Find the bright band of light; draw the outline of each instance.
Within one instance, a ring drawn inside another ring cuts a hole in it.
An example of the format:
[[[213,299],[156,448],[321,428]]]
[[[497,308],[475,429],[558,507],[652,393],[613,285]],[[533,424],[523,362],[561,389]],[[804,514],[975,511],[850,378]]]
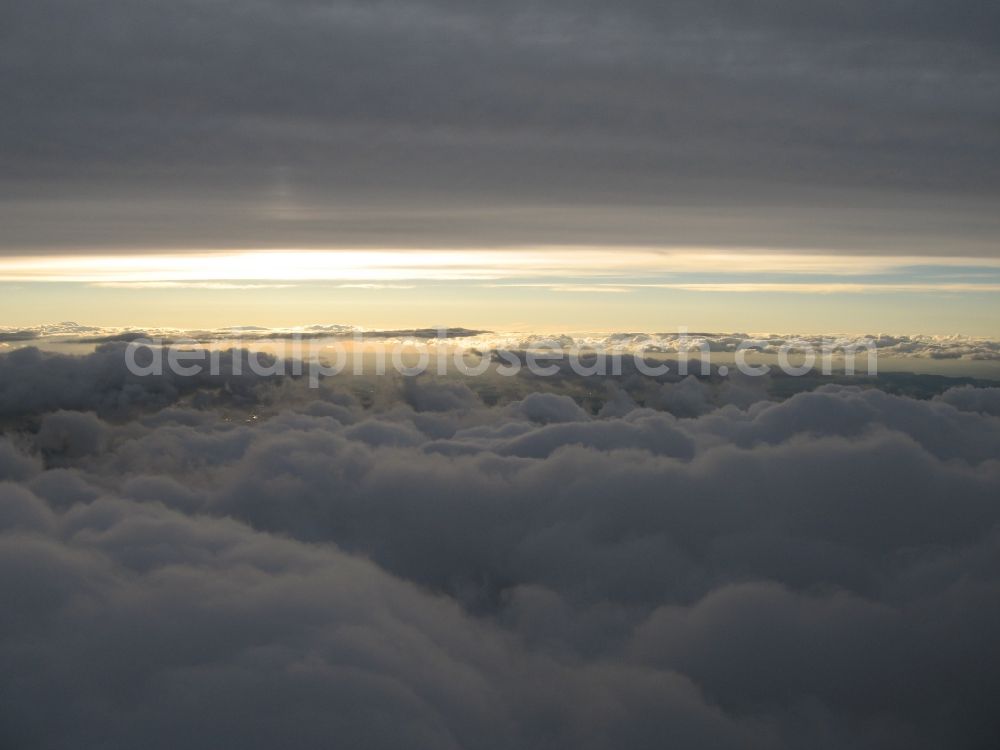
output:
[[[155,253],[108,255],[29,256],[0,258],[0,281],[119,283],[261,280],[266,281],[491,281],[532,277],[602,277],[619,275],[687,273],[757,273],[858,275],[889,272],[912,266],[979,266],[1000,267],[1000,259],[909,256],[856,256],[762,252],[758,250],[720,251],[706,249],[662,250],[626,248],[597,249],[588,247],[535,250],[365,250],[319,251],[283,250],[198,253]]]

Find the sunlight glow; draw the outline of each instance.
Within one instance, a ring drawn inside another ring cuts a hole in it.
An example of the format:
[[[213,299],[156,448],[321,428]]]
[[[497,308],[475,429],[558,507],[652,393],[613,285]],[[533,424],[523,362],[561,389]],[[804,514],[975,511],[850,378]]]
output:
[[[317,281],[370,282],[452,280],[491,281],[531,277],[602,277],[651,273],[661,274],[698,272],[810,274],[823,273],[847,276],[886,272],[910,266],[1000,266],[998,259],[908,256],[848,256],[828,254],[776,253],[757,250],[727,251],[693,248],[666,250],[639,248],[559,248],[552,249],[388,250],[303,251],[298,249],[255,252],[167,253],[135,255],[73,255],[0,258],[0,280],[118,283],[237,281]]]

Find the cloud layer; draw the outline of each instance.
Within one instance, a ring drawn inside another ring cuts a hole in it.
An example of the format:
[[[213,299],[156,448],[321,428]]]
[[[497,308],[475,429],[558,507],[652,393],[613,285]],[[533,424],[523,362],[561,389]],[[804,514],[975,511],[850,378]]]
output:
[[[0,670],[4,700],[0,738],[12,745],[327,747],[519,748],[696,747],[989,747],[999,730],[990,697],[1000,688],[1000,532],[1000,429],[993,390],[959,388],[930,401],[830,385],[779,402],[697,381],[652,384],[660,399],[641,409],[622,389],[608,395],[598,416],[561,392],[538,392],[488,406],[462,381],[413,379],[384,390],[367,409],[346,380],[330,380],[317,392],[259,382],[243,401],[226,400],[215,383],[199,383],[166,407],[155,399],[97,417],[104,394],[67,412],[56,399],[6,413],[7,433],[0,443]],[[37,389],[63,391],[70,376],[53,377]],[[67,369],[68,358],[49,361],[51,370]]]
[[[988,361],[1000,360],[1000,342],[989,338],[958,335],[897,335],[874,333],[862,335],[826,334],[711,332],[614,332],[610,333],[536,334],[521,332],[471,330],[458,327],[424,328],[401,330],[369,330],[346,324],[317,324],[292,328],[244,326],[202,330],[187,330],[175,328],[139,329],[64,323],[17,327],[0,327],[0,349],[21,346],[52,348],[75,344],[100,344],[147,339],[167,345],[174,341],[223,342],[239,347],[260,346],[260,342],[300,340],[314,342],[323,339],[350,341],[356,338],[389,345],[407,342],[429,343],[441,338],[469,350],[486,351],[497,349],[516,351],[536,349],[620,351],[624,353],[673,354],[688,348],[694,357],[699,351],[731,353],[740,347],[765,354],[775,355],[785,346],[792,352],[810,348],[819,355],[826,347],[839,354],[852,346],[861,362],[869,344],[876,348],[880,356],[899,358]]]
[[[995,256],[997,167],[998,17],[991,3],[906,0],[890,4],[769,2],[547,2],[455,3],[450,0],[216,3],[39,0],[0,7],[0,86],[9,111],[0,128],[5,197],[0,203],[5,254],[27,249],[340,246],[493,247],[523,243],[842,248],[863,252],[952,253]]]

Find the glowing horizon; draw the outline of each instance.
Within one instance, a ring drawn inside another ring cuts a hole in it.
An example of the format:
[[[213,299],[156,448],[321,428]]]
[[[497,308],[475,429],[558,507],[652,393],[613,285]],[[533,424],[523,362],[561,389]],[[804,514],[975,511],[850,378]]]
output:
[[[869,274],[885,274],[912,267],[974,267],[1000,269],[1000,259],[985,257],[870,255],[776,252],[750,248],[738,252],[701,248],[664,249],[633,247],[586,248],[561,246],[541,249],[397,250],[295,250],[186,252],[155,251],[138,254],[50,255],[0,257],[0,281],[110,283],[248,281],[342,281],[346,282],[431,281],[492,281],[530,277],[610,277],[654,273],[729,273],[797,275],[820,274],[853,277]],[[696,286],[688,284],[684,287],[695,291]]]

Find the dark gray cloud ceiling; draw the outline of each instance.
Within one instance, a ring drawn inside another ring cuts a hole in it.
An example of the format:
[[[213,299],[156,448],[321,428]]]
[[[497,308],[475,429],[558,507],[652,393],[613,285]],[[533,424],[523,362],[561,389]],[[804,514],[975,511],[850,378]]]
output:
[[[4,252],[49,246],[157,245],[498,244],[530,242],[714,243],[845,248],[889,252],[994,253],[1000,111],[1000,10],[988,2],[473,2],[93,2],[0,2],[0,155]]]

